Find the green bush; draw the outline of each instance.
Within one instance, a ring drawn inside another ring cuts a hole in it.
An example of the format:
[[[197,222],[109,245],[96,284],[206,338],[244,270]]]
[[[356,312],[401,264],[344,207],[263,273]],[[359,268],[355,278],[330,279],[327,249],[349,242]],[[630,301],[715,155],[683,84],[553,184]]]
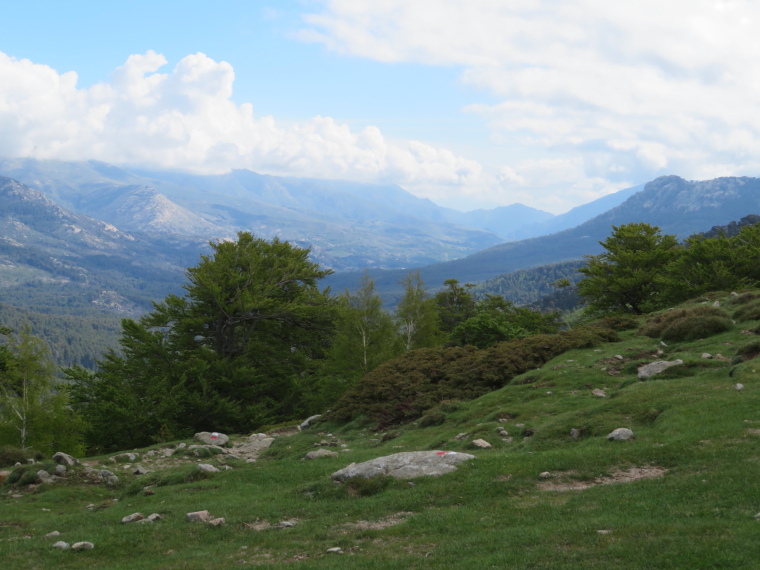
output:
[[[677,321],[685,319],[695,319],[713,317],[725,319],[730,323],[730,317],[725,311],[719,308],[705,305],[701,305],[696,307],[685,309],[676,309],[667,311],[650,317],[639,330],[638,334],[652,338],[659,338],[663,336],[664,331],[674,325]],[[685,329],[691,328],[686,324]]]
[[[736,296],[729,300],[729,303],[733,305],[741,305],[746,304],[752,301],[760,299],[760,291],[752,291]]]
[[[737,355],[741,356],[743,360],[750,360],[760,355],[760,340],[756,340],[744,345],[737,350]]]
[[[10,473],[4,482],[5,485],[24,486],[36,483],[38,477],[37,472],[43,470],[51,474],[55,474],[55,468],[57,464],[53,462],[43,462],[23,465],[16,468]]]
[[[13,466],[17,463],[26,464],[29,459],[41,460],[42,456],[40,453],[33,450],[23,450],[17,447],[8,445],[5,445],[0,447],[0,467],[8,467]]]
[[[737,321],[760,320],[760,298],[749,302],[743,305],[734,312],[734,316]]]
[[[733,323],[730,318],[726,317],[712,316],[694,316],[680,319],[673,322],[662,332],[661,338],[666,341],[681,341],[694,340],[725,332],[733,328]]]
[[[624,331],[633,329],[638,326],[638,322],[635,318],[625,315],[614,315],[596,320],[592,324],[617,331]]]

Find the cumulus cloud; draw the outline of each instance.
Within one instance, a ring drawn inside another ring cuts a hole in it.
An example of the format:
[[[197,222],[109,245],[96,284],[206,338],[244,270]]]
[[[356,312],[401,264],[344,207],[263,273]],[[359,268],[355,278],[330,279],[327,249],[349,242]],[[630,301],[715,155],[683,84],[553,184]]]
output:
[[[239,105],[231,100],[235,75],[231,64],[215,61],[202,53],[186,56],[167,72],[160,72],[169,62],[161,55],[151,51],[131,57],[113,73],[111,80],[86,89],[78,89],[76,72],[60,74],[48,66],[10,57],[0,52],[0,144],[0,157],[28,156],[68,160],[95,159],[117,163],[177,168],[206,173],[225,172],[232,168],[247,168],[266,173],[417,185],[455,187],[472,183],[482,175],[480,163],[417,141],[389,142],[376,126],[368,126],[358,133],[328,117],[315,117],[301,124],[283,127],[271,116],[255,117],[251,103]]]
[[[338,52],[387,62],[409,62],[460,67],[464,83],[495,95],[499,103],[470,105],[463,110],[481,117],[490,125],[497,142],[517,151],[507,159],[496,179],[501,187],[507,179],[516,195],[534,191],[555,196],[556,184],[545,182],[547,164],[573,164],[572,168],[561,168],[573,193],[597,195],[669,172],[691,178],[760,173],[760,114],[755,110],[760,96],[760,47],[756,30],[760,20],[760,4],[746,0],[641,0],[634,2],[523,0],[496,3],[491,0],[384,0],[327,0],[320,11],[305,16],[306,27],[299,33],[302,40],[321,43]]]

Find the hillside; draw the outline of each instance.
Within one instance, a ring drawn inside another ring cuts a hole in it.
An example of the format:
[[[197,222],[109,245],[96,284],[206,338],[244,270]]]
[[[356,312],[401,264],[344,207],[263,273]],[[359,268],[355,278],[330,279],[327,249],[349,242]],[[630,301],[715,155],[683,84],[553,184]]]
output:
[[[609,234],[612,226],[641,222],[660,227],[663,234],[673,234],[682,239],[716,225],[723,225],[760,211],[760,178],[721,178],[705,181],[687,181],[676,176],[663,176],[647,184],[642,191],[634,194],[618,206],[575,227],[555,234],[514,242],[504,243],[453,261],[425,266],[420,269],[422,280],[434,288],[447,279],[454,278],[462,282],[476,283],[513,271],[580,259],[585,255],[596,255],[602,251],[600,243]],[[390,299],[399,293],[399,283],[406,271],[372,271],[377,289]],[[341,273],[330,278],[328,282],[336,289],[351,288],[358,284],[359,274]]]
[[[760,296],[757,292],[712,294],[682,305],[681,310],[718,305],[737,321],[730,330],[690,341],[663,340],[653,328],[668,315],[643,316],[635,322],[615,321],[620,340],[569,350],[513,378],[504,386],[473,400],[447,400],[428,410],[417,420],[378,431],[372,419],[358,417],[349,423],[323,421],[301,431],[295,425],[269,429],[265,436],[233,435],[227,449],[205,446],[188,449],[190,441],[161,443],[120,455],[87,458],[82,466],[59,469],[56,482],[31,485],[40,470],[57,472],[52,461],[24,467],[7,477],[2,492],[3,523],[0,527],[0,558],[11,568],[193,568],[265,565],[280,568],[599,568],[751,568],[757,566],[756,545],[760,492],[754,482],[760,432],[760,314],[746,311]],[[349,465],[401,452],[426,450],[475,456],[439,477],[352,479],[337,485],[330,475]],[[645,380],[638,378],[640,368],[649,362],[683,361]],[[56,542],[90,541],[95,548],[79,552],[50,548]],[[189,523],[187,513],[208,510],[215,524]],[[145,524],[122,522],[136,512],[160,516]],[[631,429],[634,439],[614,441],[607,436],[619,428]],[[200,462],[220,469],[214,473],[198,470]],[[303,460],[307,453],[322,449],[315,459]],[[475,440],[485,440],[491,447],[477,447]],[[648,337],[637,331],[648,322]]]

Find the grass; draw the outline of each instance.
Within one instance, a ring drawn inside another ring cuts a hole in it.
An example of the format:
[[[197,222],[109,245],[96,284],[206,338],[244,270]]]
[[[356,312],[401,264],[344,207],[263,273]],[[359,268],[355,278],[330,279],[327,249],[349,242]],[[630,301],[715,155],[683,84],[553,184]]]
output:
[[[88,458],[119,474],[121,486],[110,488],[76,479],[34,488],[5,485],[0,496],[0,557],[4,568],[200,569],[260,565],[276,568],[578,568],[757,568],[760,491],[755,479],[760,462],[760,358],[730,363],[740,350],[757,339],[741,331],[757,326],[752,320],[706,338],[660,345],[660,341],[623,330],[620,342],[570,351],[514,379],[508,386],[474,400],[443,403],[426,418],[379,433],[363,417],[346,424],[321,424],[295,435],[277,437],[272,448],[255,463],[235,463],[233,469],[199,478],[191,465],[200,459],[186,455],[181,465],[139,477],[103,458]],[[336,485],[329,474],[349,464],[396,452],[422,449],[445,449],[473,453],[477,457],[443,477],[400,481],[388,478]],[[667,470],[662,477],[612,484],[594,484],[583,490],[551,491],[540,488],[542,481],[561,483],[606,481],[631,467],[659,467]],[[651,359],[684,359],[684,364],[643,382],[636,379],[636,366]],[[43,535],[57,529],[65,542],[92,541],[96,548],[80,552],[55,550]],[[228,523],[222,529],[186,522],[185,513],[205,509]],[[334,442],[340,457],[305,461],[302,456],[322,441]],[[121,518],[135,512],[162,514],[164,519],[151,525],[121,524]],[[605,435],[617,427],[631,427],[636,439],[626,442],[608,442]],[[480,437],[492,443],[492,449],[474,450],[469,442]],[[703,353],[722,354],[727,360],[701,358]],[[293,528],[276,528],[284,520],[296,521]],[[594,388],[604,389],[606,399],[591,395]],[[344,554],[327,554],[330,547],[341,547]],[[201,461],[220,465],[217,455]],[[576,439],[569,434],[574,427],[582,434]],[[502,426],[512,439],[498,435]],[[141,492],[150,484],[153,495]]]

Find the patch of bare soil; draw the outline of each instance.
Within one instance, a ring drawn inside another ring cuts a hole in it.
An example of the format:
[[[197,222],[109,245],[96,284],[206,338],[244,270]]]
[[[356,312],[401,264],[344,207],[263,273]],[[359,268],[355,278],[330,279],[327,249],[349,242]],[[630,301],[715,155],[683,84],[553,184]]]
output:
[[[574,481],[564,480],[560,481],[555,479],[568,475],[570,473],[560,473],[552,476],[551,479],[540,482],[538,486],[541,490],[555,491],[584,490],[599,485],[603,485],[621,483],[627,483],[639,480],[663,477],[667,470],[665,468],[654,466],[646,466],[644,467],[633,467],[626,470],[616,470],[609,476],[601,476],[589,481]]]
[[[362,520],[351,523],[340,524],[339,527],[344,535],[353,531],[360,530],[379,530],[399,524],[415,513],[410,512],[400,512],[376,521],[368,521]]]

